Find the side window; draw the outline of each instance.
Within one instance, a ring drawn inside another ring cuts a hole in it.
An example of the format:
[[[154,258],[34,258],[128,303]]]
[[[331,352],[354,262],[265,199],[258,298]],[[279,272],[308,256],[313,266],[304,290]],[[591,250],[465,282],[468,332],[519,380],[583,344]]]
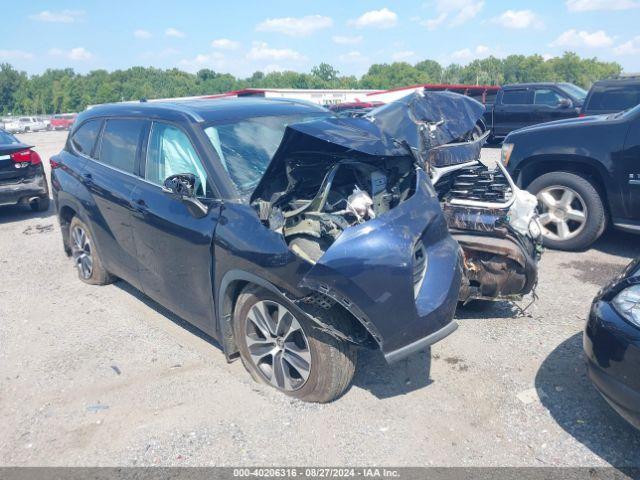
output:
[[[76,131],[71,139],[71,144],[76,151],[86,156],[91,156],[92,151],[101,128],[102,122],[101,120],[90,120],[84,124]]]
[[[107,120],[102,136],[100,151],[97,159],[104,164],[118,169],[128,173],[135,173],[136,156],[147,122],[144,120],[113,119],[115,120]]]
[[[187,135],[180,129],[172,126],[153,122],[148,148],[145,170],[145,179],[157,185],[163,185],[165,179],[172,175],[184,173],[194,174],[196,178],[196,196],[212,196],[207,186],[207,175],[197,154]]]
[[[593,91],[588,109],[610,111],[621,111],[632,107],[640,103],[640,87],[632,88],[634,87],[621,87]]]
[[[528,98],[528,91],[525,89],[517,89],[513,90],[506,90],[503,92],[502,103],[506,105],[523,105],[529,103]]]
[[[540,105],[557,106],[564,97],[559,94],[553,90],[549,89],[536,89],[534,93],[534,105]]]

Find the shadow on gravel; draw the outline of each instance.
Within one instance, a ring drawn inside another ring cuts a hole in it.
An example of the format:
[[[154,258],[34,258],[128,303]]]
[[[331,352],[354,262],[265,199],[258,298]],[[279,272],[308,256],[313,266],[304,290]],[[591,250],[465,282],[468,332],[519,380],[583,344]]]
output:
[[[591,384],[587,376],[582,355],[582,332],[571,337],[561,344],[545,359],[536,376],[535,385],[542,403],[560,426],[578,441],[604,460],[617,467],[640,467],[640,433],[628,424],[612,410]]]
[[[455,314],[455,318],[460,319],[476,319],[499,318],[515,318],[519,316],[521,312],[512,302],[504,301],[497,301],[475,300],[463,306],[459,305]],[[526,305],[526,300],[523,304]]]
[[[159,313],[177,325],[181,327],[210,344],[217,349],[223,352],[222,346],[218,342],[218,341],[204,332],[148,297],[143,293],[124,281],[119,280],[113,285],[133,296],[145,304],[145,305]]]
[[[5,206],[0,206],[0,224],[7,224],[26,220],[41,219],[45,219],[49,218],[53,219],[55,212],[52,204],[46,212],[35,212],[27,205],[9,205]]]
[[[367,350],[363,349],[358,352],[358,364],[352,386],[370,391],[376,398],[383,399],[403,395],[430,385],[431,350],[430,349],[416,353],[405,359],[391,365],[388,364],[379,350]]]
[[[640,256],[640,235],[624,232],[610,228],[609,228],[597,242],[592,247],[592,248],[608,254],[631,258],[635,258]]]

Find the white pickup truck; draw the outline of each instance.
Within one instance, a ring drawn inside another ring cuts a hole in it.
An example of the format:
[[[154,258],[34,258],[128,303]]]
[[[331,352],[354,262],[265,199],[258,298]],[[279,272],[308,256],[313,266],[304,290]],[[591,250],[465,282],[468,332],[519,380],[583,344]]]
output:
[[[41,119],[37,117],[27,116],[29,117],[20,117],[16,119],[8,121],[5,125],[5,130],[11,133],[22,133],[46,130],[47,126],[45,122]]]

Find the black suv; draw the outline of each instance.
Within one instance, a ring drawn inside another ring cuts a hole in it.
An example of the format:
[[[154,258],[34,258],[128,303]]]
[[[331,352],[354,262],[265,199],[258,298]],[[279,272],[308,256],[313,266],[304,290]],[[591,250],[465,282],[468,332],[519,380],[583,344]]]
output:
[[[518,184],[537,196],[541,213],[540,220],[543,227],[544,243],[549,247],[570,250],[584,249],[593,243],[603,232],[608,223],[622,230],[640,233],[640,105],[632,109],[608,115],[591,116],[548,123],[519,130],[508,135],[502,147],[502,160]]]
[[[584,115],[595,115],[613,113],[619,112],[634,107],[640,103],[640,76],[606,80],[595,82],[589,91],[581,112]]]

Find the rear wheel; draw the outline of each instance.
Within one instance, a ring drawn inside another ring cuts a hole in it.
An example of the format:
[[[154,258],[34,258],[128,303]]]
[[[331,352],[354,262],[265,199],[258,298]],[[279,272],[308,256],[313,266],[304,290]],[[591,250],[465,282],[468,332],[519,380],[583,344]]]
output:
[[[306,318],[294,315],[293,310],[283,299],[267,290],[250,285],[239,295],[234,312],[233,322],[235,339],[244,365],[256,381],[268,384],[288,395],[309,402],[329,402],[340,396],[349,386],[355,371],[356,351],[354,346],[321,331]]]
[[[540,222],[543,228],[543,244],[551,248],[566,250],[580,250],[589,247],[603,232],[606,226],[606,216],[602,200],[598,191],[590,181],[579,175],[567,172],[551,172],[537,178],[526,188],[537,196],[540,212]]]
[[[88,284],[101,285],[112,283],[115,279],[103,266],[102,261],[87,227],[78,217],[74,217],[71,221],[69,227],[69,240],[71,244],[71,255],[77,269],[80,280]]]

